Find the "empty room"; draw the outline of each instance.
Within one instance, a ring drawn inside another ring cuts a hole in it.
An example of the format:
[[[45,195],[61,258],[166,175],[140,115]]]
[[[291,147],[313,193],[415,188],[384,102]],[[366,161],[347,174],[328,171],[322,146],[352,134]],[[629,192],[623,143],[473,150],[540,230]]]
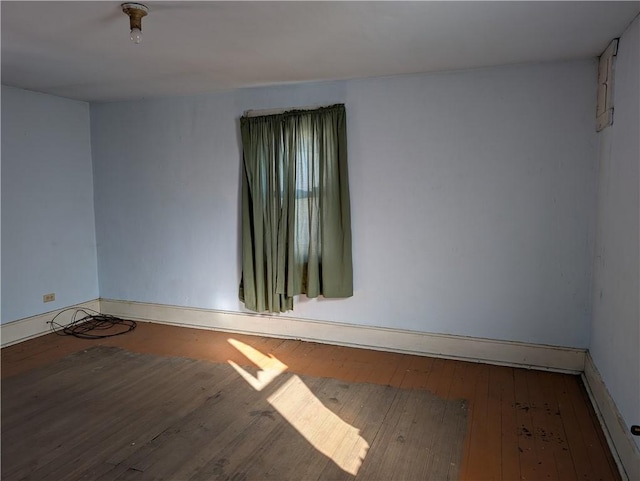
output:
[[[1,1],[1,480],[558,480],[640,480],[640,1],[504,2],[494,1],[391,2]]]

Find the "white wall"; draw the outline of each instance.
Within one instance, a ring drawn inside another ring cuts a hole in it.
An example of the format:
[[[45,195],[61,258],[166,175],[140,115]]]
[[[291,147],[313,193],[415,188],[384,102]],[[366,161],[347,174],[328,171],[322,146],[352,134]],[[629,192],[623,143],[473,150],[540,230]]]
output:
[[[2,323],[9,322],[97,298],[98,286],[90,137],[88,104],[33,92],[2,86],[2,186],[1,190],[2,238]],[[54,302],[43,304],[42,295],[53,292],[57,295]]]
[[[590,350],[593,359],[627,426],[640,423],[640,232],[640,57],[640,20],[636,19],[621,38],[615,67],[614,90],[614,124],[598,135],[599,181],[597,207],[597,226],[594,273],[593,317]],[[640,449],[640,438],[635,437],[636,444]]]
[[[101,297],[235,311],[244,311],[236,296],[239,278],[239,179],[241,155],[238,139],[238,119],[244,110],[345,102],[347,110],[353,232],[355,296],[345,300],[299,300],[291,317],[586,348],[589,342],[591,261],[595,215],[595,62],[589,60],[447,73],[297,85],[148,101],[92,104],[91,115],[99,270]]]

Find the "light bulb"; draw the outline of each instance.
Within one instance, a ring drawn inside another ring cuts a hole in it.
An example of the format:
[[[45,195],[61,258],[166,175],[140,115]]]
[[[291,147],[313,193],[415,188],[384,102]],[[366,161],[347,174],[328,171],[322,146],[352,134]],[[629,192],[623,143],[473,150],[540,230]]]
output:
[[[142,40],[142,33],[140,29],[135,27],[131,29],[130,36],[131,41],[136,42],[134,43],[139,44]]]

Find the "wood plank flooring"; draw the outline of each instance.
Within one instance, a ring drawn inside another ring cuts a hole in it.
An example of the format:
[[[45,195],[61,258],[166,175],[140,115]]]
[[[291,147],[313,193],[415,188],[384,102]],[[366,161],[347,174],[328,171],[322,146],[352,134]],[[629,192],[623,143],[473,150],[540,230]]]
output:
[[[324,424],[343,422],[360,430],[360,436],[378,450],[376,456],[367,455],[358,470],[357,479],[564,480],[616,480],[620,477],[579,376],[575,376],[295,341],[140,323],[133,333],[96,342],[48,335],[2,349],[2,479],[22,479],[21,474],[30,473],[29,479],[231,479],[230,473],[244,473],[247,479],[355,479],[344,467],[359,449],[355,440],[349,451],[343,445],[350,432],[328,434],[316,426],[307,433],[310,439],[330,438],[330,448],[315,447],[308,441],[296,443],[296,450],[282,443],[263,442],[277,433],[281,440],[300,437],[300,432],[285,421],[278,432],[269,416],[300,418],[305,403],[280,406],[286,417],[273,407],[278,388],[314,393],[307,404],[320,400],[316,408],[329,407]],[[242,441],[252,455],[241,462],[230,456],[234,446],[223,447],[216,459],[205,456],[214,441],[194,433],[203,431],[192,413],[202,395],[198,390],[209,373],[204,367],[191,372],[180,358],[212,362],[229,373],[217,382],[222,388],[247,396],[258,396],[264,407],[234,422],[233,406],[222,407],[206,419],[206,427],[214,432],[241,433],[250,425],[258,426],[262,435]],[[122,376],[111,376],[111,383],[102,382],[110,366],[87,361],[83,366],[97,375],[63,388],[63,380],[72,370],[69,354],[86,355],[83,351],[96,346],[113,346],[129,352],[128,376],[133,379],[163,362],[174,363],[162,380],[165,387],[160,394],[169,404],[160,406],[155,414],[135,409],[151,397],[144,388],[132,389]],[[4,415],[17,408],[37,430],[39,443],[50,448],[8,478],[4,467],[11,467],[16,451],[35,448],[27,431],[16,439],[4,438],[26,421]],[[108,434],[108,444],[120,446],[98,462],[83,448],[110,423],[125,426]],[[357,394],[351,394],[340,407],[332,399],[340,382],[365,383],[368,410],[357,408]],[[38,389],[47,391],[47,413],[26,402],[34,387],[18,381],[55,365],[55,369],[37,382]],[[90,416],[84,416],[81,433],[65,439],[63,425],[73,426],[73,415],[92,398]],[[126,400],[131,409],[104,417],[107,392]],[[429,420],[447,418],[449,427],[430,434],[420,430]],[[458,464],[454,450],[436,450],[437,446],[454,446],[457,432],[465,433]],[[406,454],[421,461],[403,475]],[[254,384],[238,383],[239,371],[230,367],[232,362]],[[372,434],[376,424],[385,420],[392,428]],[[467,416],[453,416],[459,403],[465,403]],[[133,353],[153,355],[154,361],[139,362]],[[281,464],[264,460],[290,457],[296,462]],[[392,387],[402,394],[389,399],[383,393]],[[177,468],[187,454],[193,461]],[[74,475],[61,477],[71,464]],[[126,442],[133,436],[140,440],[134,446]],[[151,420],[161,412],[164,422]],[[382,450],[402,444],[403,449]],[[296,377],[300,382],[284,386]],[[254,388],[266,383],[260,392]],[[415,413],[402,417],[402,411]],[[426,397],[408,395],[417,392]]]

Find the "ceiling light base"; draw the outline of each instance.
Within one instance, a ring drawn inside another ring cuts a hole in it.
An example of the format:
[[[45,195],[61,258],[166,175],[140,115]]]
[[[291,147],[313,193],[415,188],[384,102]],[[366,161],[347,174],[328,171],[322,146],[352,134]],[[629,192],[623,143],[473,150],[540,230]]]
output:
[[[123,3],[121,6],[124,13],[128,15],[130,19],[130,30],[138,29],[140,31],[142,30],[141,23],[143,17],[147,15],[149,11],[148,7],[142,4],[136,3]]]

